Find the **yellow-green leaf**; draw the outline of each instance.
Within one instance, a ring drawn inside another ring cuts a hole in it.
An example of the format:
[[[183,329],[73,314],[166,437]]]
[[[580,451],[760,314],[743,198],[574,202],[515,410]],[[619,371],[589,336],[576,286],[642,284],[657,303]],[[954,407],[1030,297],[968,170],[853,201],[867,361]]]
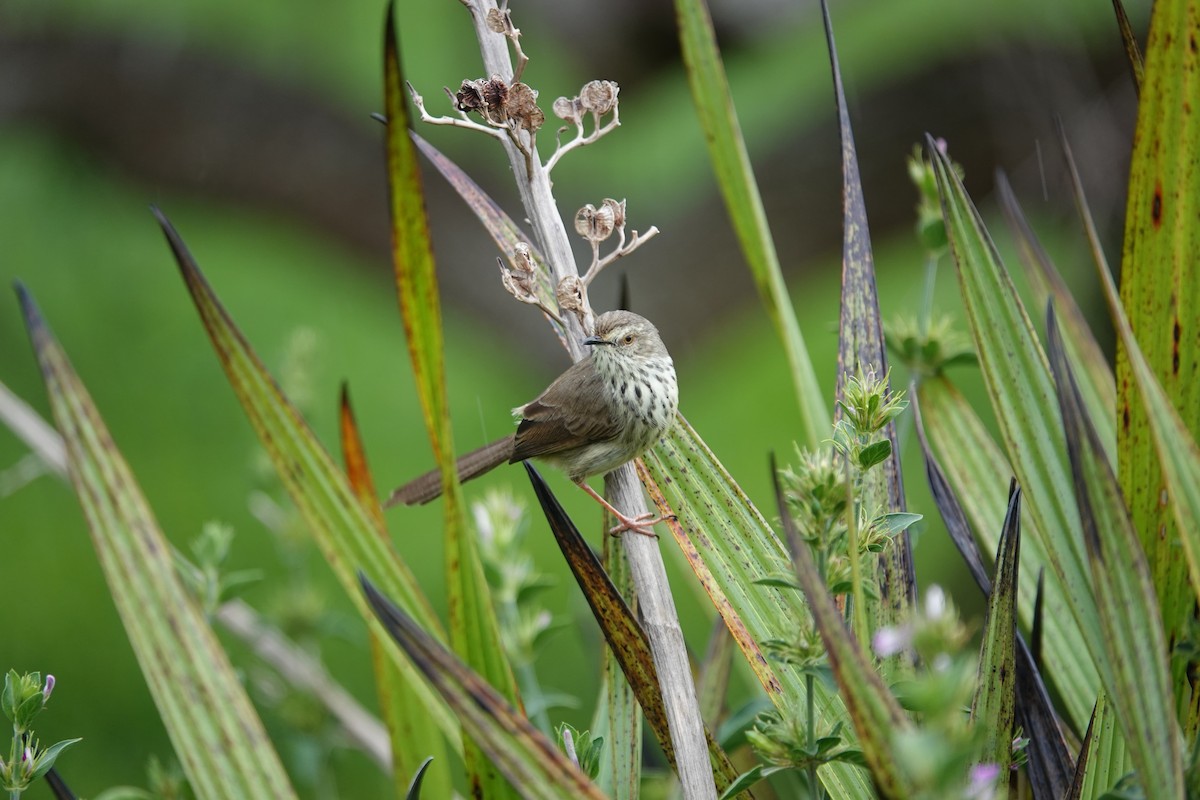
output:
[[[780,268],[778,258],[740,128],[709,12],[705,0],[676,0],[675,5],[683,56],[694,103],[702,126],[716,177],[744,254],[764,305],[784,346],[799,405],[801,419],[799,427],[808,446],[815,447],[828,437],[831,423],[829,412],[808,354]]]
[[[1067,359],[1051,304],[1047,314],[1048,346],[1074,479],[1074,494],[1078,502],[1106,655],[1100,669],[1142,786],[1148,798],[1183,798],[1181,736],[1174,714],[1174,700],[1169,682],[1167,644],[1148,567],[1112,467],[1103,454],[1097,432],[1089,420]]]
[[[164,537],[130,469],[114,443],[91,398],[27,291],[17,286],[27,328],[41,369],[55,420],[66,447],[68,471],[84,513],[100,563],[127,634],[161,718],[191,786],[198,798],[285,798],[296,796],[262,725],[233,668],[199,608],[176,573],[170,544]]]

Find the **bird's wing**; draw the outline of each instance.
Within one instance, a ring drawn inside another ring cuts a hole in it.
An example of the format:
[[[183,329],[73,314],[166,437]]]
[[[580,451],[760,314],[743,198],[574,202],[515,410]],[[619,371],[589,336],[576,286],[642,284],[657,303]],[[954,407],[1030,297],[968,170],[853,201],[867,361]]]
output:
[[[603,380],[589,360],[577,363],[567,370],[539,396],[521,409],[522,419],[517,429],[511,463],[534,457],[555,454],[591,443],[610,440],[618,435],[620,428],[619,422],[612,412]]]

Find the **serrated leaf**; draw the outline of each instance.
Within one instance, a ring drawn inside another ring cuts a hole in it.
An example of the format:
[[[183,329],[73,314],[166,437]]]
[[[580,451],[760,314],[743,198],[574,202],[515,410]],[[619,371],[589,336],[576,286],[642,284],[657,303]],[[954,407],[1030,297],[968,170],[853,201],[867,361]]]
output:
[[[981,755],[983,763],[995,763],[1003,775],[1010,767],[1016,718],[1016,617],[1020,544],[1020,490],[1014,483],[1010,488],[1009,504],[1002,528],[996,562],[996,574],[990,595],[979,661],[979,678],[971,713],[975,725],[984,728],[984,740]]]
[[[1107,657],[1100,667],[1134,764],[1147,796],[1157,798],[1180,798],[1184,797],[1179,729],[1175,721],[1173,696],[1170,688],[1165,637],[1149,570],[1112,467],[1103,455],[1099,438],[1087,415],[1066,356],[1051,303],[1047,312],[1048,346],[1073,473],[1075,495],[1080,512]]]
[[[761,199],[740,128],[709,12],[705,0],[676,0],[675,7],[684,62],[695,107],[703,129],[715,175],[748,265],[765,308],[784,346],[799,405],[803,440],[811,447],[817,447],[828,435],[831,423],[829,412],[805,345],[783,277]]]
[[[558,748],[486,681],[424,631],[416,622],[383,596],[365,576],[361,576],[364,597],[390,635],[405,649],[429,682],[455,711],[467,732],[496,770],[527,800],[604,800],[604,795]]]
[[[87,391],[25,289],[18,284],[17,291],[54,416],[68,453],[68,468],[117,610],[175,751],[198,798],[244,797],[249,798],[295,797],[294,791],[257,715],[222,648],[173,567],[171,551],[128,466],[113,441]]]

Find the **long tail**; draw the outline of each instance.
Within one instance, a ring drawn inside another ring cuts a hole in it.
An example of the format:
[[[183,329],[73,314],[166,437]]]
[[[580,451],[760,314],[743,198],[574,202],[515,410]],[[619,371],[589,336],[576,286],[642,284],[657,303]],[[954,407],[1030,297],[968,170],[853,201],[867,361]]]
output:
[[[456,467],[460,481],[465,481],[475,478],[508,461],[513,453],[513,434],[461,456],[456,463]],[[400,504],[408,505],[425,504],[437,498],[442,492],[441,474],[439,470],[433,470],[397,488],[384,503],[385,508]]]

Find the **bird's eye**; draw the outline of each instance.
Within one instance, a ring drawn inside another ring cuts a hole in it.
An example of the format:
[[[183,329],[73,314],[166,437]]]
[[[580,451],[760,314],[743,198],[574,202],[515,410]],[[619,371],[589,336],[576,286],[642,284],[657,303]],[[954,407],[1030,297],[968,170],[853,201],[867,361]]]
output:
[[[625,345],[631,344],[634,340],[633,334],[627,334],[623,337],[623,341]]]

